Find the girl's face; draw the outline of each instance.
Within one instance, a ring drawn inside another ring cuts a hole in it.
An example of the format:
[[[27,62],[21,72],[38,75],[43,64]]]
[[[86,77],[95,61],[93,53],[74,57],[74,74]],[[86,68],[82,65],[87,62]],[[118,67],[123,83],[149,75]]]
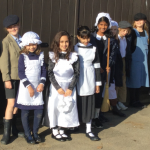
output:
[[[116,36],[118,32],[118,28],[116,26],[112,26],[111,29],[112,34],[113,32],[113,36]]]
[[[98,26],[98,32],[99,30],[102,34],[103,33],[108,29],[108,25],[105,21],[102,21],[98,24],[97,28]]]
[[[144,25],[146,21],[144,20],[137,20],[139,21],[135,21],[136,28],[137,27],[143,27],[143,25]]]
[[[37,50],[37,44],[31,44],[31,43],[28,45],[24,47],[28,50],[28,51],[32,53],[35,52],[36,48]]]
[[[18,24],[14,24],[16,25],[12,25],[6,28],[7,32],[14,36],[18,36],[20,25]]]
[[[69,40],[67,36],[62,36],[60,39],[59,47],[61,51],[65,52],[68,48],[69,46]]]
[[[80,42],[81,43],[85,45],[86,47],[90,41],[90,38],[82,38],[78,36],[77,37]]]
[[[119,35],[122,37],[126,36],[129,32],[129,29],[127,28],[123,29],[119,28]]]

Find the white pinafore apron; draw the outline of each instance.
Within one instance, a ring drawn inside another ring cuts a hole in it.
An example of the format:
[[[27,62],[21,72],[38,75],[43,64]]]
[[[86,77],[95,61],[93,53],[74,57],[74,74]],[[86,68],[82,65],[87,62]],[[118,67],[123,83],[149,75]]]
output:
[[[27,89],[23,84],[21,80],[20,83],[18,95],[17,104],[19,104],[29,106],[43,105],[44,104],[43,99],[42,92],[37,92],[37,90],[36,89],[40,82],[41,68],[41,67],[43,64],[43,60],[44,54],[41,52],[38,60],[30,60],[27,55],[24,54],[24,61],[26,69],[25,70],[25,74],[28,80],[31,84],[31,85],[34,90],[34,96],[32,97],[31,98],[28,91],[28,87]]]
[[[75,47],[75,51],[78,53],[80,60],[80,74],[79,79],[77,85],[78,95],[82,96],[93,95],[95,92],[95,85],[96,87],[95,78],[95,72],[94,65],[92,63],[95,58],[96,47],[95,49],[95,47],[91,48],[86,48],[78,47],[78,43]]]
[[[50,88],[50,92],[48,104],[48,114],[50,122],[50,128],[52,128],[58,126],[67,128],[68,127],[74,127],[79,126],[78,114],[77,109],[76,92],[76,88],[74,88],[71,96],[73,103],[73,105],[72,110],[66,113],[61,111],[58,107],[59,101],[63,100],[63,97],[61,100],[62,95],[59,95],[59,94],[53,85],[51,84]],[[54,68],[53,71],[56,79],[61,88],[65,91],[67,90],[70,83],[74,74],[74,71],[72,65],[77,59],[77,54],[75,53],[71,53],[70,59],[69,61],[65,59],[59,59]],[[50,51],[49,55],[51,59],[54,63],[54,53]]]

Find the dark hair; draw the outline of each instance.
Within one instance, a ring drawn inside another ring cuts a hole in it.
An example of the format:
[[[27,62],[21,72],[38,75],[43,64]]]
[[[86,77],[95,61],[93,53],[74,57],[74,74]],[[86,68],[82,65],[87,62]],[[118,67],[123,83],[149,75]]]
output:
[[[108,18],[106,17],[101,17],[99,20],[97,25],[101,22],[103,21],[107,23],[109,28],[110,24],[110,23]],[[104,35],[108,38],[112,38],[113,36],[113,35],[110,29],[107,29],[104,33]],[[98,32],[98,30],[97,26],[94,26],[92,30],[92,32]]]
[[[37,48],[34,53],[37,55],[40,55],[41,49],[40,45],[37,45]],[[25,46],[19,53],[21,54],[24,53],[27,55],[29,54],[29,52],[26,48]]]
[[[80,37],[85,39],[86,38],[90,38],[91,34],[90,29],[86,26],[79,26],[77,31],[77,35]]]
[[[66,57],[67,60],[69,60],[69,59],[70,52],[73,52],[72,43],[71,42],[71,38],[68,32],[66,31],[61,31],[57,33],[54,38],[50,48],[50,51],[53,51],[55,56],[55,61],[57,62],[59,58],[60,51],[61,51],[59,47],[60,43],[60,38],[63,36],[67,36],[69,41],[69,46],[66,52],[67,52]]]

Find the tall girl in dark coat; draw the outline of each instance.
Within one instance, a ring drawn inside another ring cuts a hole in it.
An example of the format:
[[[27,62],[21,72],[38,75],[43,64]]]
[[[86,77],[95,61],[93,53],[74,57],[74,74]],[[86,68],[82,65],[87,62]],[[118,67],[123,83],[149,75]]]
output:
[[[95,44],[97,46],[99,54],[101,67],[101,73],[103,86],[106,80],[106,71],[108,71],[110,70],[106,70],[107,62],[107,52],[108,38],[112,37],[112,33],[110,31],[110,25],[111,19],[108,13],[99,13],[96,19],[95,27],[94,32],[92,35],[91,39],[91,43]],[[110,74],[110,83],[114,83],[114,68],[116,56],[116,52],[117,52],[119,48],[117,43],[115,39],[113,38],[111,38],[110,41],[110,55],[109,62],[110,60],[109,66],[111,71]],[[116,106],[118,100],[114,99],[110,101],[110,103],[113,108],[113,113],[120,116],[125,116],[123,113],[118,110]],[[100,110],[101,105],[102,101],[102,97],[103,87],[100,94],[95,94],[96,98],[96,108]]]

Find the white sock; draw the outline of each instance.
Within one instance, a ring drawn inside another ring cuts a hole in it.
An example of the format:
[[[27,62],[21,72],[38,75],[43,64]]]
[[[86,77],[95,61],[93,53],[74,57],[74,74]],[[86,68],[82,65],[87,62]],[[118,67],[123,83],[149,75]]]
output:
[[[63,137],[68,137],[65,133],[64,135],[64,130],[59,130],[59,132],[62,136]]]
[[[61,138],[61,135],[57,135],[57,134],[59,134],[58,129],[52,129],[53,135],[56,136],[56,138]],[[57,135],[57,136],[56,136]]]
[[[95,119],[99,117],[100,108],[96,108],[95,111]]]
[[[86,124],[86,133],[89,133],[89,136],[93,137],[95,136],[91,133],[88,132],[91,132],[91,121],[87,123]]]

